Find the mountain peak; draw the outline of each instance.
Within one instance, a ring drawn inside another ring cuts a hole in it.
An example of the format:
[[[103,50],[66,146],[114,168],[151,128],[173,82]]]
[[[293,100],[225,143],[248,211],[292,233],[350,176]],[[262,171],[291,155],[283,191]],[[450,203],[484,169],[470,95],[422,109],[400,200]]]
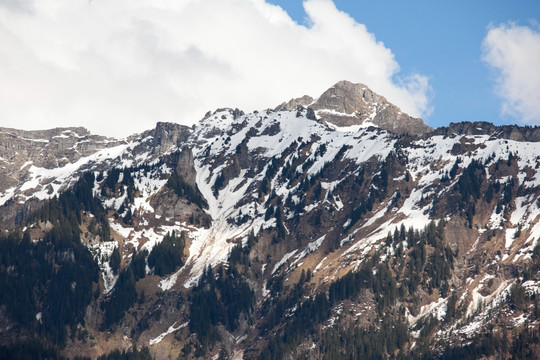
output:
[[[374,126],[399,134],[406,133],[416,135],[429,132],[433,129],[426,125],[422,119],[412,117],[404,113],[396,106],[389,102],[382,96],[374,92],[364,84],[341,80],[327,90],[315,100],[308,96],[290,100],[289,102],[281,104],[277,109],[282,110],[292,110],[300,105],[311,107],[324,122],[340,127],[361,126],[361,127]]]
[[[355,84],[344,80],[337,83],[326,91],[317,99],[313,105],[314,110],[329,110],[343,114],[353,116],[360,111],[364,110],[368,104],[382,104],[386,103],[386,99],[371,91],[366,85],[359,83]]]

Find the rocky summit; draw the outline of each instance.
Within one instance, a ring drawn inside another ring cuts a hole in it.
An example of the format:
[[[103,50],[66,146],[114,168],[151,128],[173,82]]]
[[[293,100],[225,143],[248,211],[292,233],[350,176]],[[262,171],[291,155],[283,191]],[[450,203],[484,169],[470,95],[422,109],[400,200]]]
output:
[[[80,128],[27,131],[0,128],[0,225],[0,357],[17,358],[296,359],[418,359],[435,358],[528,359],[540,356],[539,324],[540,312],[540,131],[536,128],[464,122],[435,130],[403,112],[364,85],[340,81],[316,99],[306,96],[288,101],[275,108],[245,113],[237,109],[217,109],[191,127],[159,122],[154,129],[122,139],[100,138]]]
[[[328,124],[344,127],[352,126],[359,127],[375,126],[392,132],[396,134],[404,134],[417,135],[430,132],[432,128],[426,125],[421,119],[412,117],[404,113],[397,107],[387,101],[384,97],[373,92],[365,84],[356,84],[346,81],[340,81],[326,91],[316,100],[308,96],[301,97],[282,104],[276,109],[293,110],[298,106],[305,106],[314,110],[316,115]]]

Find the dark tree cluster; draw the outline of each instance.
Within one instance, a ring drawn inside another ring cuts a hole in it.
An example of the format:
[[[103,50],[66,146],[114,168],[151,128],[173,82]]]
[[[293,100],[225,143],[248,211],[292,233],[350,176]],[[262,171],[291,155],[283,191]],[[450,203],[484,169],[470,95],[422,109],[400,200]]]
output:
[[[126,351],[127,350],[114,350],[107,354],[98,357],[98,360],[152,360],[154,359],[151,355],[148,347],[144,346],[139,350],[134,347],[130,350]]]
[[[375,294],[375,298],[377,302],[377,310],[381,313],[386,308],[393,305],[398,295],[396,282],[387,264],[383,263],[377,264],[378,257],[373,257],[368,262],[367,260],[358,272],[350,272],[330,285],[329,292],[330,303],[334,304],[346,299],[354,299],[360,293],[362,289],[369,289]]]
[[[329,285],[327,296],[323,293],[305,300],[305,295],[301,287],[295,286],[286,296],[263,303],[262,312],[266,321],[261,335],[284,323],[282,330],[267,346],[261,353],[260,359],[282,359],[295,350],[297,345],[307,336],[313,333],[316,326],[329,318],[331,309],[344,300],[355,300],[364,291],[370,291],[374,296],[378,315],[382,322],[381,328],[364,329],[353,326],[343,329],[337,328],[324,333],[330,337],[318,340],[320,353],[330,359],[370,358],[385,359],[395,351],[403,349],[404,344],[410,340],[406,323],[400,316],[392,315],[397,299],[407,300],[404,294],[413,294],[419,285],[423,286],[429,291],[438,288],[443,297],[448,290],[448,281],[454,256],[450,249],[444,245],[444,220],[437,224],[431,223],[422,231],[406,230],[404,226],[390,234],[386,241],[387,245],[401,250],[397,261],[381,260],[377,254],[365,260],[358,270],[349,273]],[[275,295],[283,291],[282,277],[272,277],[266,285]],[[430,326],[422,326],[421,331],[425,333],[430,331]],[[450,317],[455,316],[457,309],[450,310]],[[295,308],[292,316],[288,311]],[[409,249],[404,248],[405,243],[409,244]],[[427,247],[431,248],[429,257]]]
[[[128,267],[123,271],[120,274],[110,296],[102,305],[102,307],[105,312],[105,318],[103,324],[105,329],[109,328],[114,324],[118,323],[125,315],[126,311],[130,309],[137,299],[137,294],[135,286],[136,280],[132,268]]]
[[[408,230],[403,226],[387,236],[386,244],[395,248],[396,254],[397,264],[395,268],[399,276],[398,280],[401,285],[400,294],[407,293],[412,294],[417,290],[418,286],[422,286],[430,293],[435,289],[439,290],[441,296],[446,297],[449,291],[448,282],[451,276],[451,270],[453,266],[454,254],[450,248],[445,245],[444,234],[445,222],[441,220],[436,226],[433,221],[422,231],[413,230],[412,228]],[[409,249],[405,253],[406,256],[402,258],[404,250],[404,244],[408,244]],[[428,257],[428,247],[432,250]]]
[[[121,170],[117,168],[112,168],[114,169],[109,170],[107,174],[107,178],[105,180],[103,184],[103,186],[113,191],[114,192],[118,183],[121,171]]]
[[[78,323],[84,324],[85,311],[92,298],[92,290],[98,281],[98,267],[87,248],[79,241],[77,228],[71,227],[69,222],[57,222],[51,231],[46,234],[43,240],[32,243],[27,233],[22,237],[16,233],[0,237],[0,293],[0,304],[5,305],[12,320],[32,332],[36,332],[56,344],[63,344],[68,334],[67,326],[70,326],[73,334]],[[35,317],[40,312],[40,318]]]
[[[208,203],[196,185],[195,186],[191,185],[184,180],[182,176],[178,175],[176,171],[173,171],[170,176],[167,182],[167,186],[170,188],[180,197],[186,198],[190,202],[196,205],[200,208],[204,208],[208,207]],[[220,178],[221,174],[215,182],[221,181],[221,183],[217,185],[214,185],[215,189],[219,189],[219,187],[223,185],[224,178]]]
[[[278,174],[278,170],[282,169],[281,170],[283,175],[283,171],[287,171],[284,166],[285,160],[297,147],[299,145],[294,141],[289,147],[284,150],[280,157],[275,157],[271,159],[268,165],[266,170],[265,175],[259,187],[259,199],[261,199],[270,192],[271,188],[270,185],[274,177]]]
[[[242,313],[247,315],[252,311],[255,299],[254,293],[247,283],[232,266],[226,271],[222,266],[217,270],[217,274],[214,274],[211,268],[207,268],[199,281],[198,285],[193,290],[191,300],[190,318],[189,327],[192,332],[197,333],[198,337],[202,344],[207,345],[217,341],[219,337],[214,326],[220,324],[224,325],[229,331],[234,331],[238,326],[240,317]]]
[[[43,240],[32,242],[28,233],[23,235],[16,233],[0,237],[0,286],[3,290],[0,294],[0,303],[5,305],[11,318],[32,333],[36,333],[54,344],[64,344],[68,335],[68,327],[71,327],[71,335],[75,335],[77,323],[84,324],[84,317],[86,308],[92,300],[93,288],[97,286],[99,269],[90,252],[80,241],[80,228],[83,211],[91,212],[99,225],[99,234],[105,239],[109,239],[109,229],[105,211],[98,199],[93,196],[94,177],[93,173],[85,173],[71,189],[49,200],[31,219],[52,223],[52,229],[44,234]]]
[[[53,198],[46,203],[32,218],[32,220],[40,220],[44,222],[49,221],[53,224],[59,225],[62,234],[65,235],[70,232],[69,236],[62,238],[70,238],[76,241],[80,241],[80,227],[82,220],[82,210],[92,213],[95,219],[94,225],[95,229],[95,234],[100,236],[103,240],[108,241],[110,238],[110,229],[108,223],[106,212],[100,200],[92,194],[95,180],[94,174],[90,172],[84,174],[72,188]]]
[[[304,292],[301,285],[294,287],[286,297],[274,301],[268,300],[263,306],[263,315],[266,311],[266,323],[262,333],[270,330],[278,324],[285,323],[283,330],[279,336],[274,338],[261,353],[260,359],[280,359],[284,358],[295,349],[297,345],[319,325],[330,317],[331,309],[342,301],[348,299],[354,300],[363,289],[370,289],[374,293],[377,300],[377,307],[380,313],[394,304],[398,294],[396,283],[390,271],[387,263],[380,263],[378,256],[374,256],[364,262],[363,266],[356,272],[351,272],[331,284],[328,291],[328,295],[321,293],[304,300]],[[290,308],[297,308],[291,316],[286,316]],[[275,287],[275,283],[269,286]]]
[[[234,267],[237,265],[242,265],[246,266],[250,265],[249,255],[251,250],[255,244],[258,240],[252,229],[248,235],[246,245],[244,246],[240,243],[234,246],[231,250],[228,261],[229,262],[229,266]]]
[[[475,203],[481,196],[481,190],[485,173],[484,165],[480,162],[473,159],[469,165],[463,171],[456,184],[456,188],[460,195],[460,200],[457,205],[459,209],[464,209],[466,217],[469,223],[469,227],[472,227],[473,218],[476,212]]]
[[[113,251],[109,260],[109,264],[112,270],[115,274],[117,274],[120,268],[121,262],[121,257],[118,245]]]
[[[348,232],[357,222],[363,218],[365,214],[373,210],[373,205],[383,200],[387,196],[390,174],[394,172],[397,165],[397,160],[394,154],[390,153],[389,155],[381,165],[378,173],[373,176],[369,184],[369,192],[366,194],[362,194],[361,189],[365,181],[365,170],[362,168],[356,176],[354,180],[351,184],[351,188],[350,192],[359,196],[359,205],[354,208],[351,213],[346,227],[343,229]],[[400,195],[399,191],[394,199],[395,202],[399,201]]]
[[[183,256],[185,245],[185,234],[183,231],[178,237],[174,231],[171,233],[166,234],[161,242],[153,247],[148,257],[148,265],[156,275],[161,276],[167,275],[175,271],[179,267],[183,265]]]
[[[66,360],[66,358],[60,355],[60,352],[56,348],[44,345],[36,339],[33,339],[25,341],[8,346],[0,346],[0,360],[26,360],[30,359],[41,360]]]
[[[137,190],[135,186],[135,181],[132,174],[142,169],[149,170],[146,165],[135,168],[123,168],[125,169],[114,168],[108,171],[107,176],[102,182],[101,187],[101,196],[105,197],[121,195],[120,196],[126,195],[125,200],[121,205],[115,217],[121,216],[122,221],[127,225],[133,225],[133,215],[130,206],[134,201]],[[97,177],[101,178],[104,176],[100,173]]]
[[[146,258],[148,254],[145,250],[133,253],[131,263],[121,272],[113,289],[110,294],[101,305],[105,315],[103,323],[103,328],[107,329],[121,320],[125,314],[135,303],[138,297],[135,286],[137,281],[145,277]]]
[[[366,329],[352,326],[345,329],[339,329],[331,328],[323,334],[318,343],[318,349],[322,355],[322,359],[334,360],[363,359],[386,359],[400,349],[403,356],[404,345],[409,341],[409,335],[407,322],[404,318],[392,319],[394,318],[384,317],[379,328],[373,327]]]

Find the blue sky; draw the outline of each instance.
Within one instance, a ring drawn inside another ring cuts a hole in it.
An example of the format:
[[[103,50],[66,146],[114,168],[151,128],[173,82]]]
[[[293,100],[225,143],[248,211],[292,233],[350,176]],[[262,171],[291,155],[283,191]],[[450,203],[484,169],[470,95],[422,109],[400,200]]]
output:
[[[335,5],[338,9],[347,13],[359,23],[365,24],[368,31],[393,52],[401,70],[400,75],[411,73],[420,73],[428,77],[433,90],[431,102],[433,106],[433,110],[427,121],[433,127],[448,125],[450,122],[469,121],[488,121],[497,124],[519,123],[521,119],[500,113],[501,100],[494,92],[496,72],[482,60],[482,42],[488,31],[490,25],[496,26],[502,23],[515,22],[520,25],[537,26],[540,19],[540,1],[503,1],[499,0],[451,1],[368,1],[334,0]],[[271,0],[270,2],[283,8],[295,21],[306,25],[306,15],[300,0]]]
[[[158,120],[193,125],[208,111],[223,107],[237,107],[246,111],[273,108],[285,101],[305,95],[316,97],[340,80],[363,83],[411,115],[423,118],[429,125],[436,127],[459,121],[488,121],[498,124],[512,123],[540,125],[540,0],[498,1],[443,1],[247,0],[2,0],[0,8],[0,126],[27,129],[73,126],[84,126],[94,133],[122,137],[153,128]]]

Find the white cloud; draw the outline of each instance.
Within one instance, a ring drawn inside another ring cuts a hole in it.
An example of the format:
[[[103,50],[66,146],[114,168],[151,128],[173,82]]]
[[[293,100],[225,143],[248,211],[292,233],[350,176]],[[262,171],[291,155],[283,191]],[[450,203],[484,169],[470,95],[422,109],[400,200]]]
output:
[[[21,128],[39,128],[82,125],[99,134],[124,136],[150,128],[159,120],[190,124],[199,120],[206,111],[227,106],[250,110],[275,106],[283,101],[306,94],[317,96],[336,82],[343,79],[366,84],[412,115],[423,116],[429,111],[429,86],[427,77],[417,74],[399,78],[399,66],[390,50],[363,26],[347,14],[338,10],[331,0],[308,0],[304,2],[309,27],[297,24],[279,7],[267,3],[263,0],[55,0],[23,1],[25,12],[15,8],[10,0],[11,6],[0,7],[0,125]]]
[[[31,12],[33,0],[3,0],[0,2],[0,6],[12,11]]]
[[[491,26],[483,42],[483,60],[496,69],[496,94],[502,98],[502,112],[526,123],[540,123],[540,32],[530,27],[524,26],[519,26],[514,23],[507,23],[495,27]]]

